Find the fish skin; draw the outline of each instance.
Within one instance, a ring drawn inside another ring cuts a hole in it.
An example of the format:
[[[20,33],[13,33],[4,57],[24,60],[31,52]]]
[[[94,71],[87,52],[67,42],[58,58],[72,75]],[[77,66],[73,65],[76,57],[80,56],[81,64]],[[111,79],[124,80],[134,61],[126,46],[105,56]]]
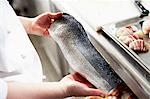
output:
[[[110,66],[98,51],[97,51],[88,38],[86,32],[81,24],[74,18],[71,15],[64,13],[62,17],[57,20],[53,23],[52,23],[50,28],[49,31],[51,33],[51,37],[57,42],[65,57],[68,62],[73,69],[78,72],[82,75],[94,85],[95,85],[95,87],[99,88],[105,91],[105,92],[109,92],[114,89],[115,89],[117,85],[119,85],[123,82]]]

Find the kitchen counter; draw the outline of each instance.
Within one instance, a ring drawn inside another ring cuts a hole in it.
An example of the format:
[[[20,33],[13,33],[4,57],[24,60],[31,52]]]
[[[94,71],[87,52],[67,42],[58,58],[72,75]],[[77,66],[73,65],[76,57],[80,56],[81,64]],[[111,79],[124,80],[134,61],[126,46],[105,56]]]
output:
[[[103,32],[96,32],[96,30],[100,28],[103,25],[134,17],[140,16],[140,14],[133,4],[132,1],[126,0],[119,2],[119,0],[118,1],[114,1],[106,0],[105,1],[101,0],[52,0],[56,8],[60,11],[66,12],[74,16],[83,26],[87,32],[89,36],[90,39],[99,52],[104,56],[107,61],[114,70],[137,96],[141,99],[149,99],[150,95],[150,78],[149,80],[150,75],[149,72],[145,71],[140,65],[134,61],[132,57],[131,57],[121,48],[110,38]],[[117,8],[120,4],[121,8]],[[107,3],[107,8],[106,6]]]

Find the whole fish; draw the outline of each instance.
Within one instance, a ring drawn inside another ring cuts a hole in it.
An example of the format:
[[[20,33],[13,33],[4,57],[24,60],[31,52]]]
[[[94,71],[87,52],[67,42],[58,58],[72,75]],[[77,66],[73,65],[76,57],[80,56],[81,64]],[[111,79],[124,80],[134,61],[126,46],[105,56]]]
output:
[[[94,85],[94,86],[103,90],[106,92],[109,92],[114,89],[119,85],[123,83],[123,82],[119,77],[109,65],[100,53],[97,51],[88,38],[87,34],[83,27],[75,18],[68,14],[63,14],[63,16],[57,20],[53,23],[52,23],[50,28],[49,31],[51,33],[51,37],[57,42],[63,53],[68,62],[73,69],[78,72]]]

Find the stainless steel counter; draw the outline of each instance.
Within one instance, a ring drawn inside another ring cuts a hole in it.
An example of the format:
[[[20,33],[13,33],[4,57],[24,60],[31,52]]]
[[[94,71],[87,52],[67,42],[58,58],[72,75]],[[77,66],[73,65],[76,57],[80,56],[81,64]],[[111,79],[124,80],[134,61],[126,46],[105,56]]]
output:
[[[69,4],[66,2],[62,0],[52,0],[53,4],[54,2],[54,7],[61,11],[66,12],[74,16],[84,27],[88,34],[90,39],[99,52],[104,56],[107,61],[114,70],[122,79],[128,86],[139,98],[140,99],[150,99],[150,74],[145,69],[141,67],[141,65],[136,62],[132,57],[119,46],[107,35],[103,32],[101,32],[97,33],[91,24],[89,24],[85,19],[87,18],[79,16],[82,15],[76,11],[76,9],[71,8]],[[93,12],[92,14],[94,14]],[[95,18],[94,20],[96,20]]]

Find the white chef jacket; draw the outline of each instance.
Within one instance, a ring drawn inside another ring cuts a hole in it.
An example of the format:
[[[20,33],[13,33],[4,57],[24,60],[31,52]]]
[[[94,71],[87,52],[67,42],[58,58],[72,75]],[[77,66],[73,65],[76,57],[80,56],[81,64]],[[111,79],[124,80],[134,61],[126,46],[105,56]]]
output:
[[[8,0],[0,0],[0,99],[5,99],[7,95],[7,85],[6,81],[28,82],[42,82],[42,68],[39,57],[38,57],[37,53],[34,48],[24,28],[13,10],[7,1]]]
[[[42,67],[37,53],[29,39],[27,34],[24,28],[13,10],[7,1],[8,0],[0,0],[0,78],[1,78],[7,81],[29,82],[41,82],[42,80]]]
[[[8,86],[6,82],[4,80],[0,79],[0,99],[6,99],[7,97]]]

